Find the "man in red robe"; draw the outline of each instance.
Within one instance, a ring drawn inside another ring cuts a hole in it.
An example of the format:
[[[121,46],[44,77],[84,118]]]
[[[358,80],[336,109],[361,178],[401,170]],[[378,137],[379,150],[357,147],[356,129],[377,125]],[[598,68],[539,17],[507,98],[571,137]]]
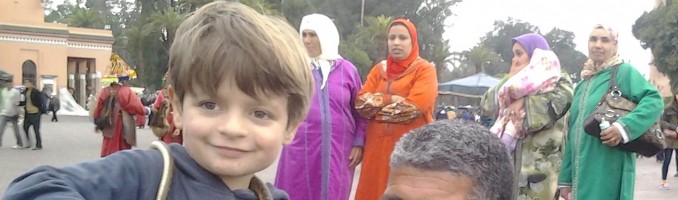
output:
[[[156,100],[153,105],[156,110],[161,110],[162,104],[167,104],[169,111],[166,117],[168,122],[169,126],[168,132],[164,133],[159,139],[166,143],[176,143],[183,144],[183,138],[181,134],[181,130],[175,127],[173,121],[172,108],[169,102],[164,102],[167,101],[166,92],[167,88],[160,90],[159,89]]]
[[[123,84],[114,83],[101,91],[98,97],[96,105],[97,105],[93,115],[94,119],[98,119],[103,116],[102,110],[104,109],[107,98],[111,93],[115,93],[114,102],[112,106],[112,111],[110,115],[111,123],[110,127],[103,128],[103,138],[101,156],[101,158],[122,150],[129,149],[136,144],[135,124],[133,118],[130,123],[125,120],[133,115],[145,115],[145,110],[140,100],[134,92],[127,86]]]

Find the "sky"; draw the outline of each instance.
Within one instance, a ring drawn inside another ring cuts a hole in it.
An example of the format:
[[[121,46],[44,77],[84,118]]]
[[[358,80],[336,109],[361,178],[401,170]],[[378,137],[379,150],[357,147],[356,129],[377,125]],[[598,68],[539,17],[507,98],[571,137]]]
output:
[[[539,27],[544,35],[554,27],[574,32],[576,49],[588,56],[588,36],[596,24],[606,24],[611,26],[619,32],[619,53],[621,58],[637,67],[642,74],[648,74],[648,64],[651,60],[651,52],[642,48],[639,41],[632,34],[632,26],[638,18],[646,11],[651,11],[654,6],[655,0],[465,0],[451,8],[455,15],[446,20],[448,27],[442,38],[450,40],[451,52],[468,50],[480,42],[480,38],[493,29],[493,24],[495,20],[505,21],[509,17],[530,23]]]

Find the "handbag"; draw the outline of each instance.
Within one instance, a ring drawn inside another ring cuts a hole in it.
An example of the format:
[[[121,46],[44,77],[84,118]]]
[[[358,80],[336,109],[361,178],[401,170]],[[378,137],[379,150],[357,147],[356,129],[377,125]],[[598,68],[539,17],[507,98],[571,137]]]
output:
[[[609,85],[608,93],[604,95],[592,113],[586,119],[584,128],[586,133],[595,137],[600,138],[601,129],[600,129],[599,125],[603,120],[603,118],[611,123],[633,111],[637,104],[629,100],[622,96],[623,95],[615,79],[619,65],[614,65],[612,69]],[[662,132],[658,123],[655,123],[637,139],[624,144],[620,143],[617,147],[625,151],[635,152],[644,156],[652,156],[658,153],[664,149],[666,145],[663,132]]]

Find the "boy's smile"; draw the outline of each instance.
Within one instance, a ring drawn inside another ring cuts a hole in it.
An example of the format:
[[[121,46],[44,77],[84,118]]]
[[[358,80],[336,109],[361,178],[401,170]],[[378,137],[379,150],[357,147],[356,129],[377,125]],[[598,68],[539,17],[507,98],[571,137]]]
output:
[[[228,147],[229,146],[212,145],[212,147],[216,149],[217,153],[223,157],[228,158],[239,158],[243,157],[248,153],[253,152],[236,148]]]
[[[198,88],[194,88],[194,96],[187,92],[182,105],[175,98],[172,103],[175,107],[175,122],[178,128],[182,128],[184,135],[184,146],[191,157],[204,168],[221,178],[230,189],[241,189],[248,188],[250,180],[255,173],[266,168],[276,160],[283,145],[289,143],[295,135],[296,127],[288,128],[288,102],[287,97],[279,96],[261,96],[259,100],[249,96],[239,89],[233,78],[227,78],[219,87],[215,96],[211,97]]]

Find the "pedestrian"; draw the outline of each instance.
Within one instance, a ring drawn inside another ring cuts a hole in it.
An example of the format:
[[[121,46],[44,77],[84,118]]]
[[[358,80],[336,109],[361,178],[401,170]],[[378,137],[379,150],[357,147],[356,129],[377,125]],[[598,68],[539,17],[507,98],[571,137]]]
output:
[[[662,178],[660,189],[665,190],[669,190],[667,178],[671,161],[672,156],[674,151],[678,152],[678,135],[677,131],[678,127],[678,94],[674,94],[671,98],[671,102],[666,107],[662,116],[661,127],[665,135],[666,147],[665,151],[658,153],[663,155]],[[677,173],[673,176],[678,178],[678,153],[676,155],[676,169]]]
[[[360,117],[354,107],[354,101],[362,86],[360,76],[355,66],[348,60],[342,58],[339,54],[339,32],[330,18],[321,14],[310,14],[302,18],[299,32],[312,62],[307,69],[313,72],[315,83],[315,91],[313,96],[309,114],[301,125],[291,143],[283,148],[279,163],[276,177],[275,186],[287,192],[293,200],[349,200],[355,167],[361,162],[364,143],[365,127],[367,123],[367,119]]]
[[[15,149],[19,149],[24,148],[24,145],[29,143],[24,140],[19,128],[19,122],[18,124],[19,116],[20,95],[19,91],[13,88],[13,77],[10,73],[0,72],[0,146],[2,146],[2,140],[7,123],[11,123],[14,133],[16,140],[16,144],[11,148]]]
[[[32,125],[36,141],[35,147],[31,150],[42,150],[42,143],[40,131],[41,121],[41,116],[47,112],[46,104],[45,95],[36,89],[34,84],[32,80],[26,79],[23,84],[26,88],[24,92],[25,100],[23,104],[25,111],[23,128],[26,138],[30,138],[29,135],[29,129]],[[25,147],[30,148],[31,145],[29,140],[29,144]]]
[[[387,41],[389,52],[386,60],[375,65],[370,72],[356,102],[356,108],[361,115],[369,120],[366,132],[366,141],[360,179],[356,195],[356,200],[369,200],[380,199],[384,192],[388,180],[389,168],[389,157],[395,144],[404,134],[413,129],[420,127],[433,121],[435,102],[438,95],[436,69],[431,63],[420,57],[419,51],[417,31],[415,26],[409,19],[399,18],[389,24],[387,32]]]
[[[618,33],[612,28],[602,25],[596,25],[588,37],[589,58],[586,62],[581,73],[582,80],[574,92],[574,97],[569,112],[569,120],[566,145],[558,181],[561,196],[568,199],[571,194],[573,199],[606,199],[629,200],[634,198],[634,189],[636,161],[635,153],[618,148],[617,146],[637,139],[657,122],[663,109],[663,103],[659,94],[653,86],[629,63],[624,63],[618,55]],[[633,102],[638,102],[635,109],[623,117],[619,118],[607,128],[600,132],[600,137],[594,137],[586,132],[584,128],[586,119],[593,113],[603,96],[609,93],[609,81],[615,81],[623,97]],[[613,69],[616,73],[615,79],[611,79]]]
[[[99,94],[93,117],[98,130],[102,132],[103,137],[101,158],[122,150],[129,149],[136,145],[136,123],[132,116],[144,114],[145,112],[140,100],[130,87],[125,85],[126,80],[119,78],[119,82],[110,84],[109,87],[103,89]]]
[[[561,74],[559,60],[543,36],[535,33],[529,33],[515,37],[512,41],[512,50],[514,54],[509,74],[496,86],[488,90],[481,101],[481,110],[483,115],[496,121],[490,129],[496,136],[502,139],[513,159],[514,164],[514,199],[552,199],[557,196],[557,181],[560,165],[566,120],[563,116],[568,112],[566,107],[572,100],[571,83],[566,75]],[[552,117],[548,112],[552,105],[557,109]],[[529,76],[532,74],[540,74],[540,76]]]
[[[60,110],[60,106],[61,104],[58,95],[53,95],[55,96],[52,96],[49,104],[49,108],[48,110],[52,112],[52,117],[51,121],[54,122],[58,122],[57,112]]]

